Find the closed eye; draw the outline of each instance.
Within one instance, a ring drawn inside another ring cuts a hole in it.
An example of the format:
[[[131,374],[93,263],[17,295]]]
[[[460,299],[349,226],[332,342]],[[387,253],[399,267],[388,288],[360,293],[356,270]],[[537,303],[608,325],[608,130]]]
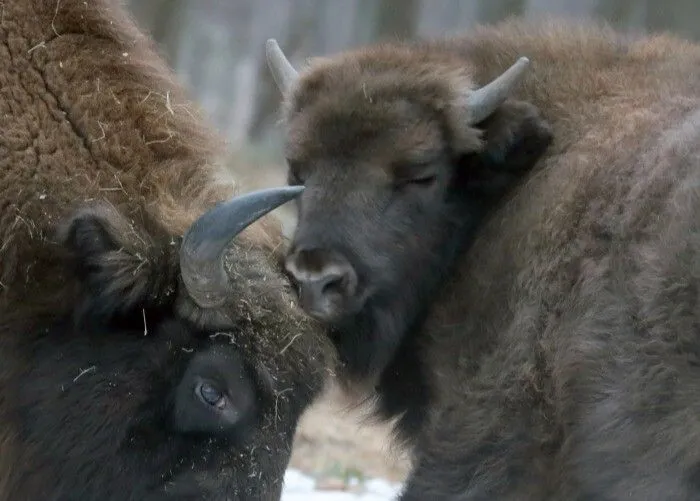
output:
[[[427,175],[410,179],[404,182],[407,184],[422,186],[426,187],[432,185],[437,179],[437,175],[433,174],[431,175]]]
[[[438,176],[434,173],[424,173],[426,174],[408,178],[401,179],[395,180],[395,189],[403,189],[411,187],[422,189],[426,189],[432,187],[437,180]]]
[[[414,187],[427,188],[431,186],[437,181],[439,170],[438,166],[440,165],[439,161],[434,158],[429,161],[396,162],[392,166],[392,170],[394,177],[394,184],[396,188],[402,188],[412,186]]]

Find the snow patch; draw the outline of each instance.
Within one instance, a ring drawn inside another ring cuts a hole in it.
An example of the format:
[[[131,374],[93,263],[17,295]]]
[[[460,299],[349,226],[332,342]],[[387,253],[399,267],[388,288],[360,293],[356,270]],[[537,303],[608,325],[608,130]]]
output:
[[[315,479],[295,469],[288,469],[285,474],[283,491],[281,501],[392,501],[397,498],[401,490],[401,484],[393,484],[381,479],[370,479],[363,482],[359,482],[349,486],[349,490],[330,490],[326,488],[320,489]]]

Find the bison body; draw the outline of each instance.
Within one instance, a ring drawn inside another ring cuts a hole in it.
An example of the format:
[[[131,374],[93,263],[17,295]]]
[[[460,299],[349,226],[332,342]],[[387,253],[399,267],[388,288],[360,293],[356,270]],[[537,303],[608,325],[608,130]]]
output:
[[[150,44],[114,1],[16,0],[3,3],[0,32],[0,344],[0,500],[271,500],[279,498],[298,416],[322,387],[327,367],[332,368],[332,348],[315,325],[295,308],[292,293],[273,256],[282,235],[272,219],[257,218],[299,191],[272,190],[214,205],[234,195],[234,186],[218,165],[222,150],[215,135],[207,129]]]
[[[365,308],[342,302],[331,318],[306,309],[336,328],[341,357],[362,376],[376,378],[362,358],[378,360],[377,399],[414,447],[414,467],[402,500],[697,499],[700,440],[697,402],[700,311],[698,307],[700,179],[700,47],[668,36],[629,38],[604,27],[549,20],[534,24],[515,20],[443,41],[384,44],[317,61],[298,75],[287,66],[284,110],[290,173],[307,187],[299,202],[299,224],[287,266],[299,264],[293,249],[301,244],[331,256],[334,267],[343,259],[366,283],[351,290],[375,291],[400,267],[407,267],[395,282],[389,314],[408,304],[414,324],[395,329],[361,330],[335,321]],[[484,224],[461,254],[437,235],[461,229],[443,208],[450,194],[440,182],[468,174],[469,163],[444,163],[457,146],[461,158],[500,160],[505,167],[525,151],[540,162]],[[469,121],[469,95],[498,75],[521,55],[533,61],[522,81],[482,122]],[[433,179],[412,196],[389,191],[396,167],[409,165],[420,181],[427,170]],[[301,283],[322,267],[317,260],[290,270]],[[404,155],[427,150],[442,152],[425,160],[404,160]],[[418,266],[419,252],[433,256],[434,266]],[[552,144],[541,148],[544,129],[552,130]],[[362,274],[377,263],[384,267],[383,273]],[[384,336],[396,336],[389,350]]]

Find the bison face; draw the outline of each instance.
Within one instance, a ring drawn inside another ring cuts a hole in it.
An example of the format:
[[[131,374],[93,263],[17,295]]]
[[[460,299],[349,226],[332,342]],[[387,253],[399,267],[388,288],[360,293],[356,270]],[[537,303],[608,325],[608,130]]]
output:
[[[14,459],[36,466],[30,478],[40,478],[42,482],[18,485],[9,499],[154,500],[179,499],[224,500],[278,500],[281,478],[289,456],[294,418],[286,408],[276,423],[265,414],[266,402],[275,399],[270,377],[252,366],[250,353],[227,340],[235,331],[213,338],[213,332],[200,331],[168,315],[146,310],[147,336],[142,322],[124,320],[122,326],[62,324],[23,334],[34,341],[28,370],[22,374],[16,403],[23,420],[26,456]]]
[[[0,327],[0,348],[2,356],[0,402],[2,456],[0,477],[3,499],[102,500],[278,500],[298,417],[322,387],[325,364],[324,337],[302,312],[291,307],[291,292],[266,249],[256,249],[249,244],[233,242],[218,268],[235,279],[226,284],[230,294],[206,315],[186,286],[181,264],[186,253],[195,250],[187,259],[193,269],[204,262],[196,249],[216,244],[223,225],[218,225],[205,243],[196,241],[206,229],[194,226],[181,246],[179,240],[134,226],[110,208],[82,210],[67,223],[62,238],[72,264],[65,273],[80,278],[69,308],[60,315],[50,308],[28,320],[27,312],[17,312],[15,319],[4,319]],[[272,207],[258,197],[255,218]],[[240,208],[226,213],[232,218],[241,218]],[[212,211],[228,208],[224,203]]]
[[[533,166],[551,141],[551,131],[535,107],[528,103],[506,99],[508,91],[521,74],[527,61],[521,61],[488,86],[474,92],[463,60],[391,47],[380,47],[320,62],[300,78],[273,42],[268,43],[268,55],[275,79],[285,93],[286,147],[290,184],[306,187],[298,202],[298,224],[285,266],[297,285],[301,304],[310,315],[336,328],[340,351],[352,369],[360,373],[380,371],[393,355],[404,333],[415,323],[477,226],[513,182]]]

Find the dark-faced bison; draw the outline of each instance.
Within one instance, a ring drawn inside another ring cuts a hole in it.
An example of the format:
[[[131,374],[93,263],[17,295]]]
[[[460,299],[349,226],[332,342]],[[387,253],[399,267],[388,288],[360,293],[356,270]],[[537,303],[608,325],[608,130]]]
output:
[[[402,500],[695,500],[700,494],[700,47],[668,36],[628,37],[604,27],[549,20],[537,23],[514,20],[447,40],[382,44],[315,61],[298,75],[271,41],[267,47],[274,75],[283,92],[290,182],[307,186],[298,203],[299,223],[286,265],[297,281],[303,308],[335,329],[334,340],[353,380],[363,376],[375,382],[380,408],[386,417],[398,417],[398,431],[411,440],[416,461]],[[536,161],[535,168],[473,236],[470,221],[461,219],[482,202],[469,184],[485,164],[501,170]],[[533,63],[519,85],[494,97],[491,108],[473,107],[478,91],[523,55]],[[554,139],[545,149],[549,129]]]
[[[260,216],[297,195],[301,189],[285,187],[232,198],[233,186],[219,166],[222,149],[214,134],[207,130],[150,44],[116,3],[105,0],[5,0],[0,30],[0,500],[108,501],[205,500],[278,500],[298,416],[320,390],[333,361],[333,346],[299,308],[274,256],[282,235],[274,220]]]

